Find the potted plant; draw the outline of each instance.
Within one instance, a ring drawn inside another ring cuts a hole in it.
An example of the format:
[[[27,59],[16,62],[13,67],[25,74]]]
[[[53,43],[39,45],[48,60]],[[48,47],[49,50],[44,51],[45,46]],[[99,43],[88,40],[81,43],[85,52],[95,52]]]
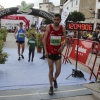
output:
[[[3,40],[0,40],[0,64],[4,64],[6,61],[8,57],[8,55],[5,51],[4,53],[2,49],[3,48],[4,42]]]
[[[6,61],[8,57],[8,55],[5,51],[4,53],[3,50],[2,51],[4,43],[6,40],[7,35],[7,31],[6,28],[0,28],[0,64],[4,64]]]
[[[0,38],[3,38],[4,41],[6,41],[6,38],[8,33],[6,29],[7,28],[0,28]]]
[[[36,32],[37,33],[35,28],[30,29],[28,31],[27,38],[29,39],[31,35],[31,34],[35,34],[36,36]]]
[[[38,51],[36,52],[41,53],[42,47],[43,47],[42,38],[42,34],[41,33],[37,33],[36,35],[36,39],[37,45],[36,44],[37,50]]]
[[[7,61],[8,55],[6,52],[0,52],[0,64],[3,64]]]

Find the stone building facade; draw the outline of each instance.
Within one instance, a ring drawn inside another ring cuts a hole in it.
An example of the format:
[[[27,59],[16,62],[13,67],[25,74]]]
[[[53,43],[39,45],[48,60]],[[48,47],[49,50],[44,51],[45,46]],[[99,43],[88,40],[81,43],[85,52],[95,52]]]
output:
[[[87,1],[83,0],[80,0],[79,7],[79,11],[83,13],[84,14],[86,19],[94,18],[95,16],[94,15],[90,13],[90,9],[92,8],[95,12],[96,4],[96,0],[85,0]]]
[[[56,13],[60,13],[60,6],[56,6],[51,2],[48,1],[50,0],[43,0],[43,3],[39,3],[39,9],[42,10],[49,12]]]

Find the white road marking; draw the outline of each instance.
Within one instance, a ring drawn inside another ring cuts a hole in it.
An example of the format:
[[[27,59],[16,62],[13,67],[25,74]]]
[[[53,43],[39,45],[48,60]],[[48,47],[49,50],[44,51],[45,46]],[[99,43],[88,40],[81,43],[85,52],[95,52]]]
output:
[[[28,96],[41,94],[48,94],[48,92],[43,92],[45,93],[36,93],[26,94],[14,95],[10,95],[0,96],[0,98],[15,97],[17,97]],[[70,90],[62,91],[57,91],[53,93],[61,93],[70,92],[79,91],[86,90],[88,88],[83,88],[81,89]]]

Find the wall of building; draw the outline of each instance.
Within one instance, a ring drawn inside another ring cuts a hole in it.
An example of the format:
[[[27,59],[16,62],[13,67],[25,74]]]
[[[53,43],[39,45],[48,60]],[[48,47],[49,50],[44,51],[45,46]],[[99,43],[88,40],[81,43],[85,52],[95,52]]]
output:
[[[39,5],[39,9],[45,11],[47,11],[48,13],[49,9],[48,10],[49,6],[48,3],[40,3]]]
[[[40,3],[39,5],[39,9],[42,10],[49,12],[56,13],[60,13],[60,6],[53,6],[55,5],[51,2],[47,2],[49,3]]]
[[[100,9],[100,4],[99,0],[96,0],[96,12],[97,14],[97,9]]]
[[[67,9],[71,12],[76,11],[74,10],[82,12],[85,16],[86,19],[92,17],[94,17],[94,15],[90,13],[90,10],[91,8],[94,9],[96,8],[96,0],[85,0],[87,1],[81,0],[66,0],[68,1],[64,3],[63,8],[66,9]],[[98,3],[97,7],[100,7]]]
[[[79,8],[80,0],[66,0],[68,1],[64,3],[63,8],[64,9],[68,9],[70,11],[68,12],[79,11]]]
[[[60,6],[55,6],[54,9],[54,13],[60,13]]]
[[[60,0],[60,4],[63,4],[65,0]]]
[[[83,1],[85,0],[80,0],[80,2],[79,11],[83,13],[84,14],[86,19],[88,19],[92,17],[93,19],[94,15],[90,13],[90,10],[91,8],[94,9],[96,8],[96,0],[89,0]]]
[[[55,7],[52,2],[49,2],[49,6],[48,11],[50,12],[54,11],[54,7]]]
[[[67,0],[67,1],[64,5],[64,9],[67,9],[71,12],[76,11],[74,10],[82,12],[85,16],[87,18],[94,17],[93,14],[91,16],[90,9],[90,8],[95,9],[96,4],[96,0],[88,0],[84,2],[84,0]]]
[[[98,13],[94,16],[97,18],[98,18],[98,15],[100,16],[100,15],[98,11],[99,8],[100,10],[100,1],[98,0],[96,0],[96,7],[94,11],[96,12],[94,13]]]
[[[49,0],[43,0],[43,3],[49,2]]]

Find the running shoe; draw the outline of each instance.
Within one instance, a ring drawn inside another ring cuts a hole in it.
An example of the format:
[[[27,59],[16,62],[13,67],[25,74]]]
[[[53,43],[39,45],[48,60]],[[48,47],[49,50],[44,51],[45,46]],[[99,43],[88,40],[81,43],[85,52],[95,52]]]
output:
[[[49,95],[53,95],[53,87],[50,87],[48,94],[49,92]]]
[[[58,81],[54,80],[54,88],[58,88],[57,82]]]

